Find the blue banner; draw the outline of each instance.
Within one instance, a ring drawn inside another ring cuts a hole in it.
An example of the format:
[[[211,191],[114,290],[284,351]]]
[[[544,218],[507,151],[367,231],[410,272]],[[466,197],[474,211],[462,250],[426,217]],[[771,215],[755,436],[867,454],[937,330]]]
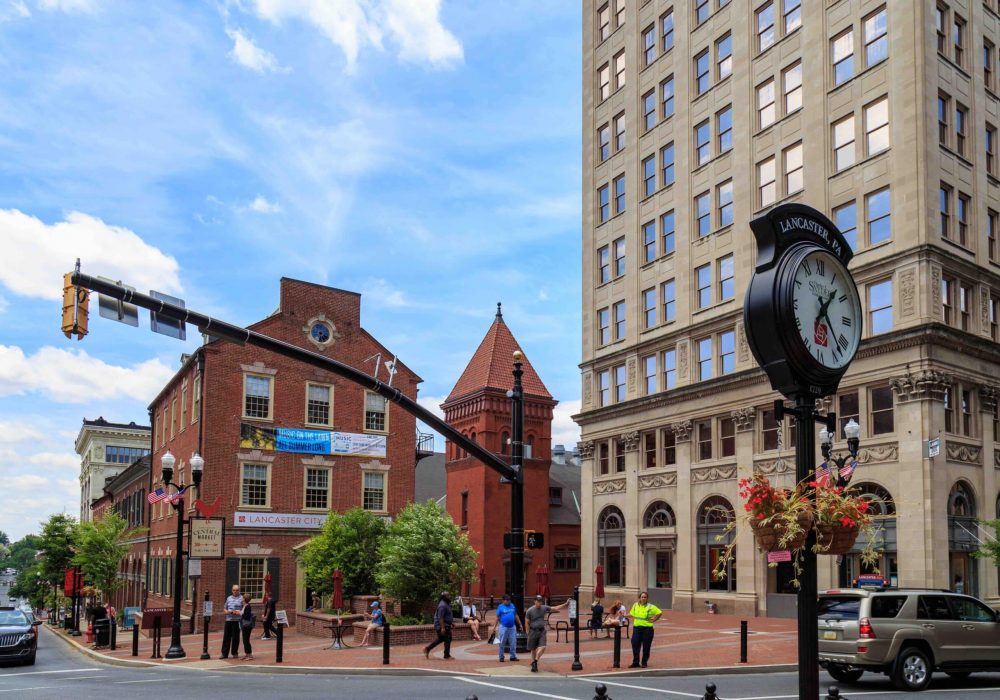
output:
[[[331,432],[300,429],[289,429],[279,428],[275,430],[276,436],[276,451],[326,455],[331,453]]]

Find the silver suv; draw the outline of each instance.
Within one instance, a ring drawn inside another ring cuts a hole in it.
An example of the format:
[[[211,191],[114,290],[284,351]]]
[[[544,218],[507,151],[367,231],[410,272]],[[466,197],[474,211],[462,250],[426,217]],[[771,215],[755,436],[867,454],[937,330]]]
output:
[[[895,686],[903,690],[916,691],[926,689],[935,670],[943,671],[952,677],[963,678],[976,671],[1000,671],[1000,614],[975,598],[943,590],[909,589],[868,590],[858,589],[835,589],[819,594],[818,610],[819,662],[837,681],[856,682],[865,671],[883,673],[890,676]]]

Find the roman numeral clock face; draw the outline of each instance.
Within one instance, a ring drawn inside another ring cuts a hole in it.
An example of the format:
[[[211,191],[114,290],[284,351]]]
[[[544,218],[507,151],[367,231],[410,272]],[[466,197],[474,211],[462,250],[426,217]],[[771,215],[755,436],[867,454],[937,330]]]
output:
[[[794,272],[791,298],[797,337],[811,357],[824,367],[832,369],[841,369],[851,361],[859,345],[861,326],[861,306],[857,291],[842,263],[832,255],[824,251],[814,251],[801,260]]]

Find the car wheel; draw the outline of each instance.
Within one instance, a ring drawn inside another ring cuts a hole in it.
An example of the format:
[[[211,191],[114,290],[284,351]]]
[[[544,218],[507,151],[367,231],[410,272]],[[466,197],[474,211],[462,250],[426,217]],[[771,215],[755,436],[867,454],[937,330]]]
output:
[[[860,679],[864,673],[863,669],[855,668],[839,664],[830,664],[827,669],[830,676],[840,682],[854,683]]]
[[[966,672],[950,671],[946,672],[948,676],[956,680],[963,680],[968,679],[972,672]]]
[[[932,667],[927,655],[924,651],[915,647],[906,647],[898,656],[892,675],[893,684],[901,690],[914,691],[924,690],[930,683],[932,672]]]
[[[25,665],[33,666],[35,664],[36,658],[36,653],[32,653],[27,659],[25,662]]]

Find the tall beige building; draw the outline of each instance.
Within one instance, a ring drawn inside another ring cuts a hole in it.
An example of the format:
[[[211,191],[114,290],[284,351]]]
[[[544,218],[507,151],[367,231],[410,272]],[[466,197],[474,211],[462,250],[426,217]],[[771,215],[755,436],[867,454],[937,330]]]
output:
[[[100,417],[94,420],[84,418],[75,443],[75,450],[81,458],[80,481],[80,522],[92,520],[92,503],[103,496],[106,484],[136,461],[150,453],[151,441],[151,429],[147,426],[137,425],[134,421],[128,424],[114,423]]]
[[[786,487],[795,482],[791,425],[778,426],[770,409],[776,397],[749,351],[742,322],[742,304],[756,252],[748,221],[777,204],[797,200],[827,213],[856,248],[851,266],[864,304],[865,324],[862,346],[837,395],[819,406],[861,424],[860,465],[852,481],[877,503],[882,575],[897,585],[956,587],[998,603],[998,570],[969,554],[985,536],[974,517],[996,518],[1000,502],[997,397],[1000,386],[1000,251],[997,244],[1000,192],[996,129],[1000,122],[1000,19],[996,0],[906,1],[884,0],[585,0],[583,15],[583,359],[582,363],[583,565],[585,585],[600,563],[610,599],[649,589],[653,600],[681,610],[699,609],[706,600],[741,614],[790,614],[795,605],[788,564],[769,569],[746,531],[738,534],[735,564],[725,581],[710,576],[724,543],[716,540],[739,502],[737,480],[759,470]],[[849,585],[862,570],[858,555],[820,558],[819,586]],[[929,439],[940,439],[938,455],[928,456]],[[834,450],[843,454],[847,445],[839,431]]]

